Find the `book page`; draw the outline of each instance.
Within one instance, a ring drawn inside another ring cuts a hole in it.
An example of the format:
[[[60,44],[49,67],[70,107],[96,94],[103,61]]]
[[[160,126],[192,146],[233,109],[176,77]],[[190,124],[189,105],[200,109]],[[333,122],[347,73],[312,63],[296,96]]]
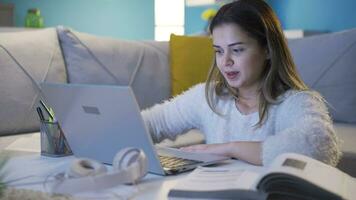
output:
[[[241,170],[233,169],[211,168],[203,167],[199,167],[192,172],[184,179],[177,184],[173,189],[175,190],[196,191],[211,191],[228,190],[239,189],[250,190],[254,190],[253,186],[259,175],[257,172]]]
[[[356,188],[356,184],[355,179],[336,168],[333,167],[319,161],[303,155],[291,153],[286,153],[277,157],[273,162],[266,172],[265,176],[269,174],[274,173],[283,173],[287,175],[289,174],[298,177],[319,187],[334,194],[336,194],[346,199],[350,198],[351,191],[349,191],[349,188]],[[264,175],[259,178],[262,179]],[[260,180],[256,181],[259,182]]]

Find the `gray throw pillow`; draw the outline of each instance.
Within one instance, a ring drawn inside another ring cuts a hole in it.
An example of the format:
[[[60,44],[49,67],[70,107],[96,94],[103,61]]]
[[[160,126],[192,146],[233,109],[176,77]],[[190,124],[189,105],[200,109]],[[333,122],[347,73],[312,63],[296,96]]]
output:
[[[0,33],[0,123],[0,135],[4,135],[27,132],[36,131],[39,129],[39,119],[34,108],[38,103],[38,90],[25,73],[18,65],[13,58],[23,66],[26,71],[34,80],[37,84],[44,81],[49,82],[66,82],[66,72],[55,28],[25,31]]]
[[[325,34],[298,39],[290,40],[289,45],[295,62],[303,80],[305,81],[308,86],[322,94],[329,104],[329,109],[334,121],[356,123],[356,39],[356,29],[352,29],[345,31]]]
[[[143,41],[129,41],[100,37],[67,29],[59,26],[57,30],[68,73],[68,77],[69,83],[105,84],[110,85],[131,85],[137,99],[139,106],[143,109],[168,98],[170,93],[170,84],[168,50],[168,43],[164,43]]]

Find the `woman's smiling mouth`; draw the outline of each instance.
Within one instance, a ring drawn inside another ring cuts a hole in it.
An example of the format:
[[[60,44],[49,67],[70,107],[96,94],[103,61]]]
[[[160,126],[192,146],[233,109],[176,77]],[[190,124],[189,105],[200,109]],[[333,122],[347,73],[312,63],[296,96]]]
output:
[[[230,72],[225,72],[226,76],[226,78],[231,79],[229,80],[233,80],[236,79],[239,74],[239,72],[237,71],[232,71]]]

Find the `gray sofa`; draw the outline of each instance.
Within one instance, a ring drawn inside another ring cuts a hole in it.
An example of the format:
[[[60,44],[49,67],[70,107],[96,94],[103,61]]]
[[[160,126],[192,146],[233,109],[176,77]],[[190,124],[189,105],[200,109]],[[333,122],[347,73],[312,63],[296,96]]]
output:
[[[0,135],[11,135],[38,131],[38,119],[33,109],[37,103],[40,93],[36,83],[43,82],[111,84],[120,85],[131,85],[136,95],[139,106],[143,109],[170,98],[170,88],[169,47],[168,42],[142,41],[129,41],[98,37],[93,35],[78,32],[59,27],[39,30],[29,30],[14,31],[7,29],[3,33],[0,27]],[[356,95],[355,91],[356,83],[356,30],[348,30],[343,32],[326,34],[299,39],[290,40],[289,45],[300,73],[305,82],[312,88],[320,92],[328,100],[330,112],[334,120],[337,133],[343,142],[341,147],[344,154],[338,168],[356,177]],[[174,142],[166,141],[162,144],[177,146],[203,141],[203,136],[196,131],[192,131]],[[28,76],[32,77],[32,81]]]

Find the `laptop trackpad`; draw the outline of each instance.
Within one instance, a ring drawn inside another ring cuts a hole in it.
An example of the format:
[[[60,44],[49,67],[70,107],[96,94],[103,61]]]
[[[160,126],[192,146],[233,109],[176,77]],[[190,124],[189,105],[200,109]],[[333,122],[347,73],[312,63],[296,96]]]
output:
[[[221,156],[212,154],[200,153],[189,152],[185,151],[175,148],[164,147],[156,146],[156,148],[158,155],[166,156],[170,156],[175,157],[188,159],[193,160],[201,161],[205,162],[220,161],[230,159],[227,157]]]

